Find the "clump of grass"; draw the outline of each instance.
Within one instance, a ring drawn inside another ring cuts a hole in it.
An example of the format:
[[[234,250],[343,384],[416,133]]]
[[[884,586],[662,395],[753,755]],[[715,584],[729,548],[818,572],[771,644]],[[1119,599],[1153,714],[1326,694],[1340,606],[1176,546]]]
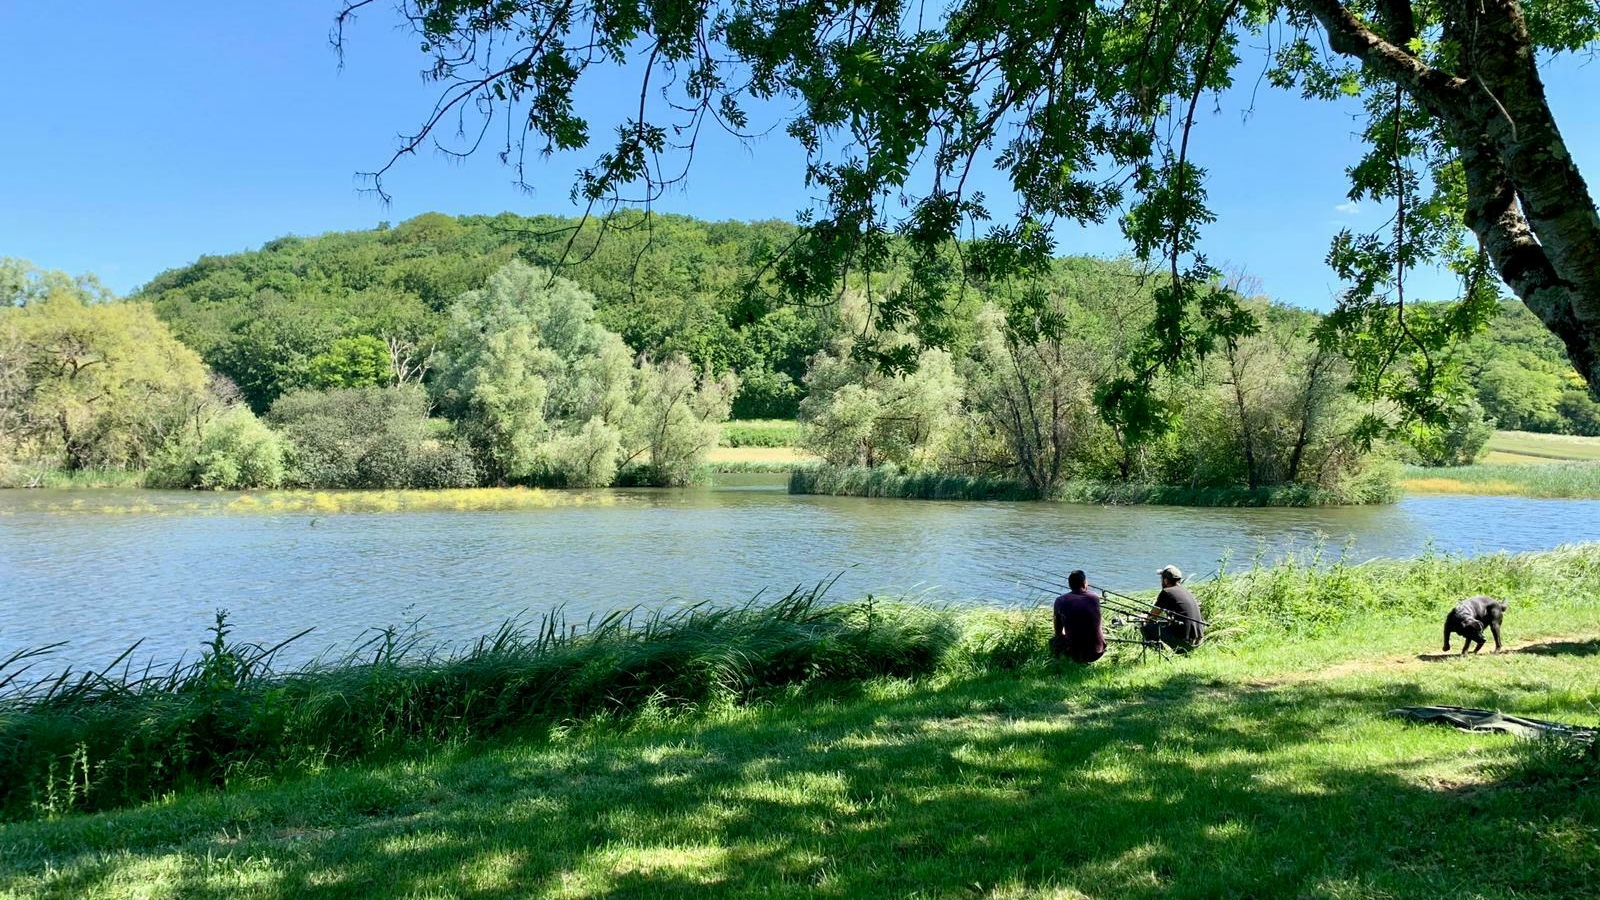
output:
[[[1482,593],[1510,600],[1513,610],[1572,602],[1592,594],[1592,586],[1600,575],[1600,544],[1582,544],[1534,554],[1493,554],[1466,558],[1430,552],[1410,560],[1375,560],[1353,566],[1340,554],[1329,562],[1322,546],[1267,566],[1258,557],[1246,571],[1229,572],[1225,562],[1219,575],[1203,587],[1206,617],[1232,635],[1310,636],[1373,621],[1441,618],[1453,601]]]
[[[325,514],[412,511],[496,511],[538,509],[593,504],[608,504],[616,502],[616,497],[600,492],[555,491],[519,487],[424,490],[320,491],[292,491],[243,494],[225,506],[228,512],[312,512]]]
[[[1564,462],[1560,463],[1489,463],[1460,467],[1438,468],[1406,467],[1401,484],[1406,491],[1416,493],[1449,493],[1477,495],[1577,499],[1600,499],[1600,462]]]
[[[1072,481],[1059,487],[1049,499],[1065,502],[1113,505],[1152,504],[1227,507],[1289,506],[1300,507],[1393,502],[1398,497],[1391,481],[1382,477],[1354,481],[1335,490],[1300,484],[1253,489],[1242,487],[1199,487],[1121,482]],[[903,472],[892,466],[868,468],[821,465],[810,469],[795,469],[790,478],[790,493],[942,500],[1030,500],[1039,498],[1028,486],[1012,480],[928,472]]]
[[[794,447],[800,444],[799,424],[793,420],[738,420],[722,423],[720,431],[720,445],[726,447]]]
[[[1257,488],[1237,486],[1205,487],[1117,482],[1087,482],[1076,481],[1065,484],[1052,498],[1066,502],[1111,505],[1165,505],[1207,507],[1312,507],[1392,502],[1392,498],[1354,499],[1348,494],[1311,485],[1296,484]]]
[[[1035,495],[1023,484],[1010,480],[945,474],[934,472],[903,472],[894,466],[866,467],[819,466],[792,469],[789,484],[789,493],[936,500],[1018,500],[1035,499]]]
[[[1542,783],[1578,790],[1590,789],[1600,785],[1600,736],[1591,730],[1571,735],[1558,734],[1542,736],[1536,739],[1522,742],[1509,764],[1503,767],[1500,774],[1514,781],[1535,784]]]
[[[146,473],[141,470],[119,469],[95,469],[70,471],[51,465],[0,461],[0,488],[29,488],[61,490],[74,489],[131,489],[144,487]]]
[[[783,459],[779,460],[716,460],[706,466],[715,474],[787,474],[797,470],[814,468],[818,464],[814,462],[796,461],[792,459]]]
[[[950,611],[879,602],[828,604],[821,589],[793,592],[776,602],[727,608],[703,606],[643,616],[622,611],[574,628],[552,615],[529,627],[515,621],[458,653],[420,647],[414,633],[386,628],[345,658],[280,674],[272,666],[279,649],[232,643],[225,614],[219,612],[208,647],[199,661],[157,673],[128,670],[132,649],[103,670],[24,682],[27,673],[47,656],[41,651],[17,654],[0,664],[0,784],[0,813],[9,818],[104,808],[148,799],[185,786],[224,784],[240,776],[311,769],[421,743],[436,744],[487,736],[533,722],[637,711],[643,708],[743,701],[783,686],[848,683],[876,676],[909,677],[931,672],[957,637]]]

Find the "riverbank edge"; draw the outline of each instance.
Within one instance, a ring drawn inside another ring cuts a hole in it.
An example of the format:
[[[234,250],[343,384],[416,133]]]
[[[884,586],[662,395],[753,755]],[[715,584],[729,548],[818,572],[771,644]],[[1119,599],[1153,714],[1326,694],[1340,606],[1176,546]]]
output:
[[[1384,477],[1358,480],[1345,490],[1335,491],[1304,485],[1287,485],[1268,488],[1204,487],[1116,482],[1071,481],[1061,485],[1049,498],[1042,498],[1020,482],[1004,479],[955,475],[936,472],[902,472],[892,467],[843,467],[824,465],[791,469],[788,490],[792,494],[931,500],[977,501],[1038,501],[1099,505],[1157,505],[1207,507],[1307,507],[1391,504],[1399,500],[1401,493],[1396,484]]]
[[[825,600],[824,586],[767,604],[721,608],[705,605],[650,615],[617,613],[575,629],[557,617],[508,624],[458,654],[420,647],[414,637],[386,628],[343,660],[277,673],[272,665],[277,649],[232,644],[221,612],[201,660],[163,672],[129,672],[120,658],[99,672],[67,673],[23,691],[10,676],[48,657],[20,653],[0,662],[0,685],[13,684],[0,706],[0,818],[16,819],[119,807],[191,788],[223,787],[235,780],[290,775],[419,748],[451,746],[545,723],[624,719],[649,710],[684,711],[827,693],[883,677],[916,680],[936,675],[991,673],[1047,664],[1048,617],[1042,611],[992,607],[929,607],[870,598],[840,603]],[[1513,598],[1516,609],[1561,609],[1592,603],[1600,576],[1600,542],[1535,553],[1465,558],[1435,555],[1351,565],[1300,559],[1228,574],[1197,586],[1213,629],[1208,645],[1228,653],[1440,617],[1458,597],[1481,593]]]
[[[1436,468],[1408,466],[1403,470],[1399,482],[1402,489],[1411,494],[1445,494],[1479,496],[1509,496],[1542,499],[1600,499],[1600,462],[1561,461],[1548,463],[1480,463],[1469,466]]]

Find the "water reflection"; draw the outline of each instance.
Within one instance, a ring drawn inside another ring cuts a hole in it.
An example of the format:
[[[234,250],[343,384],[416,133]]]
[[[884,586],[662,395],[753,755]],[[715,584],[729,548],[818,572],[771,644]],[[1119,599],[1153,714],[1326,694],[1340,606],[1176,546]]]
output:
[[[96,492],[88,503],[83,493],[0,492],[0,652],[69,639],[55,665],[104,662],[141,637],[142,651],[161,661],[196,652],[216,606],[229,608],[241,639],[272,642],[311,624],[318,630],[302,644],[302,656],[351,638],[367,627],[402,623],[418,616],[437,639],[473,638],[522,610],[535,615],[561,606],[572,621],[633,603],[649,606],[703,599],[731,602],[838,577],[835,596],[919,593],[933,600],[1032,603],[1070,568],[1084,567],[1098,583],[1126,589],[1153,587],[1155,569],[1170,561],[1201,577],[1229,556],[1234,566],[1321,546],[1325,555],[1361,559],[1414,555],[1428,546],[1453,553],[1537,549],[1600,537],[1600,502],[1421,496],[1392,507],[1308,510],[1265,510],[952,503],[788,496],[772,479],[743,479],[714,491],[625,491],[616,505],[486,513],[308,514],[224,514],[226,499],[193,494]],[[115,514],[59,511],[73,504],[134,510]]]

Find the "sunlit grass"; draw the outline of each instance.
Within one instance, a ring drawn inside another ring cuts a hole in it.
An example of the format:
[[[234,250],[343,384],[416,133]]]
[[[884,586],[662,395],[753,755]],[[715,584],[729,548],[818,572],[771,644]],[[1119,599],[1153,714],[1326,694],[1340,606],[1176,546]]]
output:
[[[541,897],[606,898],[976,897],[991,900],[1260,897],[1355,898],[1519,897],[1549,900],[1589,895],[1600,858],[1600,790],[1520,777],[1520,744],[1510,737],[1404,724],[1385,714],[1397,705],[1446,704],[1484,707],[1586,725],[1600,721],[1600,607],[1593,589],[1594,565],[1582,549],[1507,559],[1506,572],[1544,601],[1514,608],[1506,626],[1512,653],[1440,658],[1434,618],[1354,617],[1315,636],[1220,643],[1173,661],[1079,667],[1031,663],[1014,670],[953,668],[931,678],[877,678],[829,695],[798,688],[755,705],[651,706],[624,720],[608,716],[548,724],[488,745],[412,755],[280,782],[233,779],[225,791],[182,792],[146,807],[0,826],[0,896],[52,898]],[[1358,576],[1444,607],[1445,591],[1493,573],[1434,559]]]
[[[716,468],[725,465],[768,465],[782,468],[777,470],[786,471],[788,466],[817,462],[817,457],[799,448],[782,446],[752,446],[730,447],[724,446],[711,449],[707,455],[707,462]]]
[[[1547,463],[1539,464],[1519,464],[1485,463],[1463,467],[1435,468],[1407,466],[1402,476],[1401,487],[1409,493],[1440,493],[1497,496],[1518,496],[1573,499],[1600,498],[1600,462]]]
[[[738,420],[723,422],[720,427],[720,445],[726,448],[763,448],[795,446],[799,444],[799,424],[794,420]]]
[[[1527,463],[1571,461],[1600,461],[1600,437],[1542,434],[1529,432],[1507,431],[1496,431],[1488,443],[1488,462],[1523,462]]]
[[[297,491],[246,493],[229,502],[225,508],[228,512],[248,513],[307,512],[326,514],[428,511],[495,511],[541,509],[585,505],[606,505],[618,502],[618,496],[602,491],[557,491],[514,487],[429,490]]]

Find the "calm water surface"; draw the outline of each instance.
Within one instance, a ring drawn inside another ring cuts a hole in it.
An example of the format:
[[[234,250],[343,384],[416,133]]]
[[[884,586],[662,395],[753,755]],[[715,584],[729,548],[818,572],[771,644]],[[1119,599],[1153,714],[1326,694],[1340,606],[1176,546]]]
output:
[[[317,630],[297,644],[299,657],[348,643],[368,628],[404,624],[418,617],[429,638],[441,642],[475,638],[522,611],[533,616],[561,607],[570,622],[633,604],[655,607],[703,599],[731,603],[837,577],[832,597],[917,593],[933,601],[1035,603],[1071,568],[1084,567],[1095,582],[1126,590],[1154,587],[1154,570],[1169,562],[1204,577],[1226,556],[1237,569],[1259,553],[1271,558],[1325,544],[1325,555],[1362,559],[1415,555],[1428,547],[1457,553],[1539,549],[1600,538],[1600,502],[1437,496],[1411,498],[1391,507],[1302,510],[1079,506],[1054,504],[956,503],[789,496],[775,480],[752,479],[713,490],[617,492],[617,503],[514,512],[346,514],[225,513],[228,498],[188,493],[0,491],[0,659],[17,649],[68,640],[49,667],[103,663],[140,638],[140,657],[165,662],[196,653],[216,608],[227,608],[240,639],[272,643],[310,625]],[[104,513],[69,510],[73,506],[156,506],[156,511]]]

